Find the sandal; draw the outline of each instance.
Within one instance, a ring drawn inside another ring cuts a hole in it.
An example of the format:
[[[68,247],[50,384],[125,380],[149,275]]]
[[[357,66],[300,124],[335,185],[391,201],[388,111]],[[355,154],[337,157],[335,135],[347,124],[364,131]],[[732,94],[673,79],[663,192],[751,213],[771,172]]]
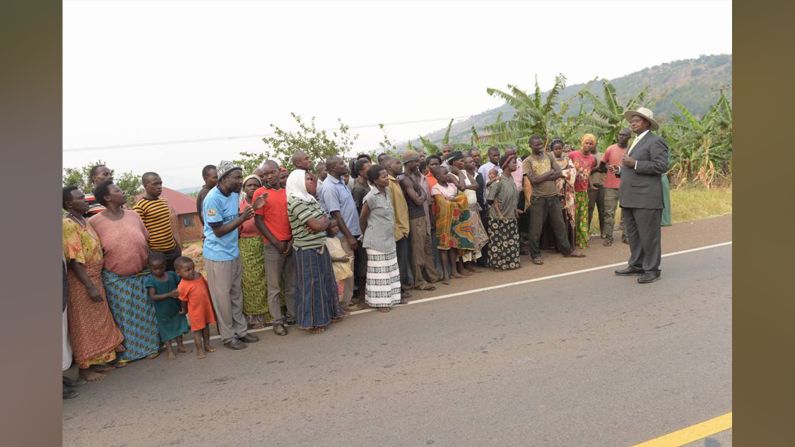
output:
[[[432,285],[428,284],[424,284],[424,285],[415,287],[416,290],[427,291],[432,291],[436,289],[436,287]]]
[[[531,258],[531,260],[532,262],[537,265],[543,265],[544,263],[543,259],[539,256]]]

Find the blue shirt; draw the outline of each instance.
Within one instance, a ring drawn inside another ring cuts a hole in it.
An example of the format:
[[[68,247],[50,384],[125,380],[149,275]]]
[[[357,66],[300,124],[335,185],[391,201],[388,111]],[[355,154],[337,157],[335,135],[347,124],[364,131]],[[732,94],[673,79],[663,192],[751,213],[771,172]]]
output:
[[[229,196],[225,196],[216,186],[212,188],[205,198],[202,205],[202,215],[204,222],[204,232],[205,238],[203,246],[203,258],[213,261],[230,261],[239,258],[238,237],[238,232],[237,228],[221,237],[216,236],[210,224],[226,224],[239,216],[239,193],[232,192]]]
[[[329,214],[338,210],[345,224],[352,236],[357,237],[361,235],[361,231],[359,223],[359,217],[354,199],[351,192],[341,180],[329,175],[323,183],[318,192],[318,200],[324,210]]]

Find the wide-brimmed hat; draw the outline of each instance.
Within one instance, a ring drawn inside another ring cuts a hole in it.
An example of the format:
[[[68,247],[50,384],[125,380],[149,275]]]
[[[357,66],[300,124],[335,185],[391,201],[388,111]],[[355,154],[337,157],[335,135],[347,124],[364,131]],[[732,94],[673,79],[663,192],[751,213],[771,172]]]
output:
[[[231,172],[238,169],[242,170],[241,166],[236,166],[232,161],[222,160],[217,166],[217,172],[219,181]]]
[[[640,107],[636,109],[638,110],[624,112],[624,116],[628,121],[634,116],[639,116],[649,121],[651,125],[651,130],[655,130],[659,129],[659,124],[654,120],[653,113],[649,108]]]
[[[416,151],[410,150],[406,150],[402,155],[402,163],[405,164],[414,161],[419,161],[421,157],[420,156]]]

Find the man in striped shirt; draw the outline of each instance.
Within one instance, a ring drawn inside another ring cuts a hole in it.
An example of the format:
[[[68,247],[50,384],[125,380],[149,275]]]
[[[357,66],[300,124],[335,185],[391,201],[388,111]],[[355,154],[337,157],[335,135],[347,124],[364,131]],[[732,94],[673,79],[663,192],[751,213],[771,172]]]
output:
[[[160,197],[162,192],[162,179],[157,173],[149,172],[142,175],[142,182],[145,192],[144,196],[132,207],[140,216],[150,236],[149,241],[150,251],[162,253],[166,258],[166,270],[174,270],[174,260],[182,254],[180,243],[178,239],[178,234],[175,230],[175,225],[174,215],[166,200]]]

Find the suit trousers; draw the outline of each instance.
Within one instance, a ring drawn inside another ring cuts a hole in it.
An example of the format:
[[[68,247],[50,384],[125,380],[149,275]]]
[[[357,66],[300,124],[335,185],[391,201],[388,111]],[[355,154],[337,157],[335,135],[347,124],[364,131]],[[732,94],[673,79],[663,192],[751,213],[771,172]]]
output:
[[[265,263],[265,270],[267,285],[267,296],[269,312],[273,318],[272,324],[285,324],[285,318],[282,312],[280,299],[281,291],[281,284],[284,284],[284,294],[287,311],[287,319],[291,320],[295,320],[295,296],[296,290],[294,270],[295,270],[294,252],[292,248],[287,254],[281,254],[271,243],[266,243],[263,250]]]
[[[533,197],[531,206],[529,210],[530,228],[529,240],[531,257],[536,257],[541,256],[540,245],[541,234],[545,223],[548,220],[554,234],[557,246],[559,250],[562,254],[567,255],[572,252],[572,248],[568,240],[567,228],[563,218],[563,212],[560,205],[560,199],[556,196],[550,197]]]
[[[630,267],[642,268],[646,272],[659,272],[661,261],[661,221],[662,209],[628,208],[621,207],[624,218],[625,228],[630,247],[630,257],[628,263]]]
[[[242,265],[239,258],[231,261],[215,261],[204,259],[210,293],[217,319],[221,340],[225,343],[237,337],[244,337],[247,333],[247,322],[243,313],[243,300],[241,283],[242,279]]]

